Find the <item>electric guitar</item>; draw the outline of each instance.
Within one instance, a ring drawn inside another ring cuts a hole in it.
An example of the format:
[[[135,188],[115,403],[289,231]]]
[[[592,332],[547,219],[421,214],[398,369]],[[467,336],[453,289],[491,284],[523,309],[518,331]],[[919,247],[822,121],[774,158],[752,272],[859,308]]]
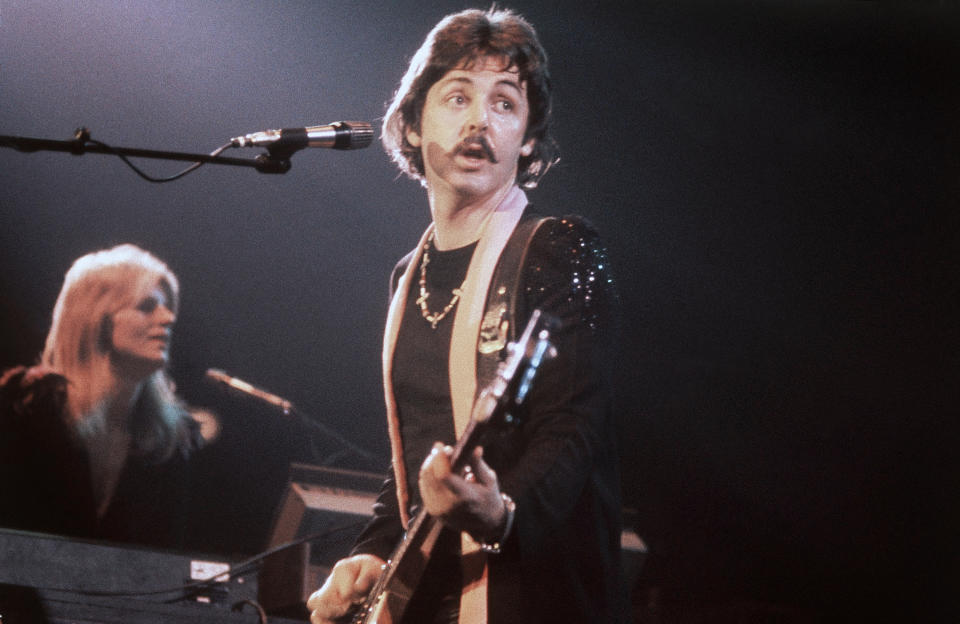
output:
[[[497,426],[514,424],[516,417],[513,411],[524,402],[541,362],[556,355],[550,340],[550,329],[554,322],[535,309],[519,341],[508,345],[508,358],[499,365],[495,378],[480,394],[474,404],[469,423],[454,448],[451,458],[451,466],[454,471],[461,471],[471,453],[486,432]],[[380,577],[356,612],[352,615],[351,624],[398,624],[422,576],[442,528],[441,520],[422,510],[413,517],[406,532],[386,563]]]

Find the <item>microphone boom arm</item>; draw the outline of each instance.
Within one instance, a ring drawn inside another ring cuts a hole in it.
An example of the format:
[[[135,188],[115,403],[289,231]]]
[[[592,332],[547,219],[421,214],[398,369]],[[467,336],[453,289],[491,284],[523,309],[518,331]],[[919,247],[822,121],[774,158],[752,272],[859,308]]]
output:
[[[289,160],[282,161],[261,155],[253,159],[232,158],[209,154],[201,154],[109,146],[99,142],[91,142],[89,131],[85,127],[76,131],[75,138],[66,141],[7,135],[0,135],[0,147],[6,147],[29,153],[40,151],[53,151],[68,152],[75,155],[94,153],[133,157],[248,167],[252,167],[263,173],[286,173],[290,168]]]

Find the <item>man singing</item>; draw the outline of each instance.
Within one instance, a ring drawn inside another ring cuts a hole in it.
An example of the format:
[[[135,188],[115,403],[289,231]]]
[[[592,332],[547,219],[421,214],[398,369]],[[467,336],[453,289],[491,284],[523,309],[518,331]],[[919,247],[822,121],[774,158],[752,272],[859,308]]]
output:
[[[550,132],[551,86],[545,53],[531,24],[509,10],[464,10],[438,22],[414,57],[385,116],[382,143],[403,172],[425,186],[433,221],[414,250],[396,265],[391,281],[392,297],[383,348],[384,386],[392,454],[391,471],[374,508],[374,517],[360,536],[351,556],[338,562],[322,587],[307,602],[313,624],[333,622],[364,600],[418,507],[441,519],[444,529],[402,620],[409,623],[623,622],[630,621],[619,569],[620,487],[608,374],[615,365],[611,355],[617,304],[604,247],[581,217],[543,218],[531,212],[523,188],[533,188],[558,158]],[[552,339],[558,355],[542,366],[517,425],[471,455],[466,470],[451,470],[450,449],[468,422],[474,398],[492,377],[490,358],[505,358],[507,339],[518,336],[535,309],[560,321]]]

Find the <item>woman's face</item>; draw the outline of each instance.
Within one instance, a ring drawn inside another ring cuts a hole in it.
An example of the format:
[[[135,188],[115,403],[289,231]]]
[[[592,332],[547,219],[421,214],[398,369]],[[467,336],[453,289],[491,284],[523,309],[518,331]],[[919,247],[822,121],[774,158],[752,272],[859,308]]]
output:
[[[124,308],[115,313],[112,318],[112,354],[121,365],[135,371],[149,374],[164,367],[168,362],[172,328],[176,319],[167,291],[159,284],[133,306]]]

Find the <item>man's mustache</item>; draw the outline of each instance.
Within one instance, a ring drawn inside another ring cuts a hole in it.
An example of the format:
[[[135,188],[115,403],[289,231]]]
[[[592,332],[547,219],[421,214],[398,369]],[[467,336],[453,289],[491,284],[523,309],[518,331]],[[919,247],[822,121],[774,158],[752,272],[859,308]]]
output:
[[[482,135],[473,135],[465,139],[457,148],[456,153],[459,154],[479,147],[490,162],[494,164],[499,163],[486,137]]]

